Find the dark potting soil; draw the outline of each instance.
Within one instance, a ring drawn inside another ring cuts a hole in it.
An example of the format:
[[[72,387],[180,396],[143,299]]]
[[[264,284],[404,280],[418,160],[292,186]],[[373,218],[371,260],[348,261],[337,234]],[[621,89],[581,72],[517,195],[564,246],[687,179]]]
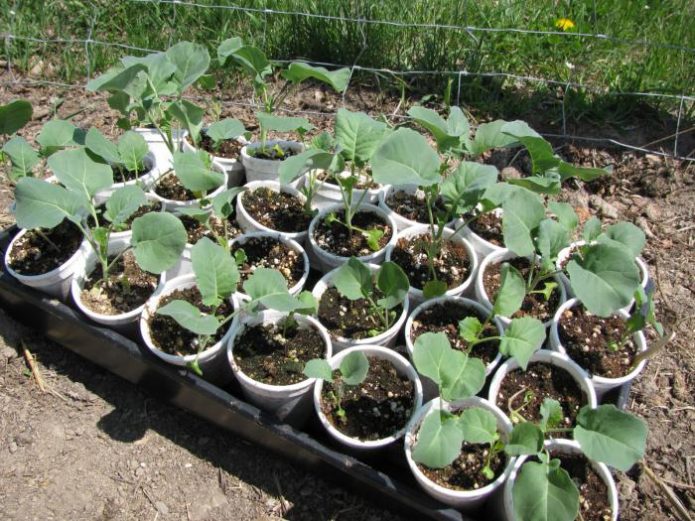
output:
[[[171,170],[157,180],[154,186],[154,190],[156,194],[165,199],[182,202],[193,201],[197,199],[194,193],[183,186],[174,172]]]
[[[287,148],[281,147],[283,154],[278,154],[277,149],[273,146],[268,146],[264,149],[261,149],[261,147],[247,148],[247,153],[254,158],[275,161],[281,161],[293,156],[297,155],[301,152],[292,148]]]
[[[514,314],[513,317],[530,316],[538,319],[542,321],[547,321],[553,317],[557,309],[561,304],[561,294],[559,284],[553,291],[547,301],[542,294],[527,294],[522,303],[521,309]],[[493,302],[501,284],[501,278],[502,262],[488,264],[483,276],[483,284],[490,301]],[[517,257],[512,259],[504,261],[519,270],[524,279],[528,280],[529,271],[531,266],[530,261],[524,257]],[[552,278],[540,283],[535,289],[543,290],[545,282],[557,282]]]
[[[578,455],[558,454],[552,451],[550,456],[561,460],[561,467],[566,470],[579,489],[580,497],[580,513],[584,521],[610,521],[612,512],[610,504],[608,487],[584,456]]]
[[[344,386],[344,395],[341,403],[346,415],[339,417],[333,399],[335,392],[334,383],[324,382],[322,390],[321,409],[333,426],[345,435],[365,441],[382,439],[394,434],[405,427],[413,412],[415,403],[415,386],[406,376],[399,375],[390,361],[369,357],[369,371],[364,381],[356,386]],[[334,372],[334,379],[338,373]]]
[[[560,340],[568,355],[589,373],[608,378],[619,378],[625,376],[631,371],[637,348],[631,335],[626,336],[626,341],[620,341],[626,333],[626,323],[622,318],[615,316],[604,318],[592,314],[580,305],[572,308],[565,310],[560,318],[558,329]]]
[[[217,239],[225,237],[225,229],[223,221],[213,214],[207,221],[207,225],[202,223],[193,217],[185,215],[178,215],[178,216],[185,228],[188,236],[187,241],[188,244],[194,244],[204,237],[207,237],[217,243]],[[230,231],[228,227],[228,233]]]
[[[158,277],[142,270],[136,262],[133,252],[129,249],[109,270],[108,279],[104,282],[102,278],[102,267],[98,262],[96,268],[85,281],[84,288],[81,294],[82,303],[94,312],[106,315],[115,315],[132,311],[145,303],[155,290],[158,284]],[[111,256],[108,263],[112,262],[115,256]]]
[[[298,327],[297,323],[288,324],[287,328],[283,328],[284,322],[276,324],[256,325],[245,329],[243,333],[235,339],[234,348],[234,358],[239,367],[244,374],[256,381],[272,385],[289,385],[298,383],[307,379],[303,372],[304,366],[309,360],[325,357],[325,344],[317,329],[312,326],[306,326]]]
[[[366,168],[366,174],[360,174],[358,178],[358,182],[354,185],[353,189],[360,190],[369,190],[381,188],[381,185],[373,181],[371,174],[371,168]],[[326,171],[321,170],[316,176],[319,181],[338,187],[333,176]],[[345,164],[346,171],[351,167],[349,162]]]
[[[418,289],[423,289],[425,285],[431,278],[428,262],[429,257],[424,246],[431,241],[429,234],[406,239],[399,239],[391,254],[391,260],[400,266],[405,272],[408,277],[411,286]],[[443,240],[440,254],[434,260],[434,267],[438,280],[445,282],[450,289],[460,285],[470,276],[470,263],[467,252],[464,246],[448,240]]]
[[[504,241],[502,227],[502,220],[501,216],[497,216],[494,212],[487,212],[480,215],[468,224],[469,229],[478,236],[496,246],[504,247]],[[469,213],[462,216],[465,221],[473,217],[473,215]]]
[[[499,452],[491,458],[490,467],[494,474],[493,479],[488,479],[481,473],[486,464],[490,446],[482,444],[472,444],[465,442],[461,446],[461,451],[456,460],[449,465],[439,469],[431,469],[421,464],[417,464],[418,468],[432,481],[448,489],[468,491],[477,490],[491,483],[505,471],[506,458],[503,452]]]
[[[83,240],[83,235],[73,223],[66,219],[54,228],[41,231],[42,235],[37,230],[30,230],[15,242],[9,256],[9,265],[18,274],[31,276],[45,274],[59,267],[71,258],[78,250]]]
[[[425,193],[419,190],[415,193],[411,193],[401,190],[392,190],[389,194],[385,201],[386,205],[397,214],[406,219],[420,223],[428,223],[429,221],[427,205],[425,203]],[[435,211],[440,212],[444,212],[443,200],[439,198],[435,206]]]
[[[230,249],[233,255],[239,250],[243,250],[246,255],[246,260],[239,268],[240,278],[238,290],[242,291],[243,282],[258,268],[267,268],[279,270],[288,282],[290,288],[297,284],[304,274],[305,267],[302,255],[276,239],[269,237],[252,237],[243,244],[234,243]]]
[[[459,336],[459,322],[468,316],[477,317],[484,325],[486,317],[474,310],[458,303],[447,302],[433,305],[419,313],[412,323],[411,335],[413,343],[421,335],[425,333],[444,333],[448,337],[452,348],[467,352],[469,343]],[[489,340],[475,345],[471,352],[472,356],[479,358],[487,365],[498,355],[499,340]],[[490,336],[500,336],[494,323],[487,324],[481,337]]]
[[[377,336],[386,330],[383,321],[379,318],[380,312],[373,309],[371,305],[367,299],[351,300],[341,295],[335,287],[329,287],[322,295],[319,302],[318,315],[319,321],[334,336],[352,339],[362,339]],[[402,312],[402,306],[398,306],[389,312],[390,324],[394,323]],[[379,291],[375,290],[374,300],[376,301],[383,296]]]
[[[114,183],[123,183],[134,180],[138,179],[147,174],[152,170],[145,166],[142,169],[133,171],[129,170],[123,166],[118,165],[114,165],[112,168]]]
[[[275,191],[265,187],[260,187],[252,191],[245,192],[240,195],[244,207],[251,217],[264,226],[273,230],[289,233],[295,233],[307,230],[313,216],[305,212],[303,204],[298,197],[289,193]]]
[[[563,369],[549,364],[535,362],[529,364],[527,370],[516,369],[506,374],[501,384],[497,401],[498,406],[509,415],[512,410],[516,411],[528,421],[536,423],[541,420],[540,407],[546,398],[557,400],[561,405],[563,412],[563,421],[557,428],[569,428],[573,426],[580,408],[587,403],[587,398],[581,388],[571,375]],[[566,436],[552,435],[557,438]]]
[[[341,222],[334,222],[328,225],[323,218],[318,223],[314,231],[314,239],[322,250],[341,257],[366,256],[375,253],[369,246],[363,234],[355,230],[350,237],[348,228]],[[376,214],[368,211],[361,211],[353,216],[352,223],[356,227],[366,231],[379,229],[384,233],[379,242],[380,250],[386,246],[394,232],[389,225]],[[344,211],[338,211],[336,216],[340,221],[344,221]]]
[[[219,148],[214,148],[214,141],[203,131],[201,131],[198,147],[216,157],[220,157],[228,159],[238,159],[240,156],[240,152],[244,145],[235,139],[224,140],[220,143]],[[186,138],[189,143],[194,147],[190,134]]]
[[[173,318],[155,313],[148,318],[152,343],[163,352],[182,356],[196,354],[199,350],[199,339],[197,335],[182,327],[173,319]],[[175,290],[161,299],[158,305],[159,309],[174,300],[184,300],[195,306],[203,313],[212,313],[212,308],[202,304],[202,298],[199,291],[195,286],[191,288]],[[230,326],[229,322],[217,331],[204,348],[208,348],[220,341]],[[235,311],[230,301],[224,301],[217,310],[217,317],[226,317]]]

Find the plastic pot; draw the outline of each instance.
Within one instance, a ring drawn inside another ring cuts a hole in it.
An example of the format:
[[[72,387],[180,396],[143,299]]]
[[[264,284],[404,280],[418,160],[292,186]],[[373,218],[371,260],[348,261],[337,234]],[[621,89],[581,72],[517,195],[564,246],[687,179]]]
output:
[[[162,204],[162,208],[166,211],[173,212],[179,209],[188,208],[200,208],[200,200],[198,199],[186,201],[178,201],[164,198],[155,192],[155,183],[151,187],[149,192],[151,196]],[[212,170],[222,173],[224,176],[224,181],[218,188],[206,194],[205,199],[210,199],[221,193],[227,189],[228,182],[227,184],[228,175],[220,164],[214,161],[212,163]],[[159,176],[158,180],[170,174],[167,172]]]
[[[471,292],[478,264],[478,260],[475,252],[468,241],[455,234],[453,229],[449,228],[445,228],[443,234],[443,240],[453,242],[464,246],[469,260],[469,274],[462,284],[447,290],[444,295],[447,296],[454,296],[467,295]],[[402,239],[410,239],[425,235],[430,235],[431,231],[429,225],[424,224],[411,227],[399,233],[395,242],[387,247],[386,256],[387,261],[391,260],[396,243]],[[412,306],[416,306],[425,301],[423,290],[410,286],[408,294]]]
[[[249,214],[244,206],[243,200],[246,193],[262,187],[268,188],[275,192],[282,192],[290,194],[298,198],[303,205],[306,201],[306,197],[293,187],[285,185],[285,187],[276,181],[256,181],[245,184],[247,191],[238,195],[236,199],[236,217],[240,227],[245,233],[262,232],[275,233],[304,244],[308,231],[294,232],[285,232],[269,228],[263,225],[256,220]]]
[[[443,503],[462,510],[471,510],[480,506],[497,490],[504,484],[516,462],[516,458],[508,457],[507,464],[503,472],[492,482],[476,490],[457,490],[445,487],[429,479],[419,468],[412,456],[412,450],[417,440],[417,434],[422,423],[429,414],[436,413],[442,409],[451,412],[456,412],[475,407],[484,409],[492,413],[497,421],[497,427],[503,440],[507,440],[513,426],[510,420],[498,407],[479,397],[472,397],[450,403],[439,399],[435,399],[428,402],[417,411],[410,424],[404,439],[405,455],[409,466],[417,482],[426,493]]]
[[[241,161],[245,169],[247,183],[255,181],[279,181],[279,169],[282,163],[282,160],[272,160],[257,158],[249,154],[248,151],[257,149],[261,147],[261,143],[255,142],[248,144],[241,149]],[[293,141],[275,140],[268,140],[265,146],[272,147],[277,145],[286,150],[291,150],[300,153],[304,151],[305,146],[301,143]]]
[[[119,232],[112,232],[110,235],[110,240],[113,241],[129,242],[132,237],[132,229],[127,230]],[[147,204],[149,204],[157,202],[157,199],[154,198],[151,193],[146,193]],[[164,211],[163,207],[158,211]]]
[[[617,488],[610,472],[608,468],[605,464],[592,461],[589,461],[594,470],[606,485],[608,489],[608,500],[612,510],[611,521],[617,521],[619,512],[619,500]],[[520,456],[516,460],[503,490],[504,518],[508,521],[515,521],[516,519],[514,512],[513,499],[512,493],[514,484],[523,464],[527,461],[528,456]],[[545,448],[553,452],[566,455],[583,454],[577,441],[562,439],[545,440]]]
[[[492,304],[485,288],[484,283],[484,275],[485,271],[489,265],[501,263],[501,262],[519,257],[517,254],[507,249],[488,254],[481,262],[476,275],[475,284],[475,292],[476,300],[482,304],[488,310],[492,310]],[[557,288],[560,293],[559,304],[563,304],[567,299],[565,287],[560,277],[556,274],[553,278],[557,284]],[[499,316],[506,329],[512,320],[508,317],[505,317]],[[552,322],[552,317],[543,322],[545,327],[549,328]]]
[[[342,204],[342,197],[340,187],[331,180],[322,181],[316,180],[317,189],[314,197],[312,201],[313,205],[320,210],[336,204]],[[385,187],[379,186],[378,188],[362,189],[354,188],[352,192],[352,200],[355,204],[360,200],[366,204],[378,204],[380,194]],[[348,170],[338,174],[342,177],[349,177],[351,174]],[[360,179],[367,182],[370,178],[361,174]]]
[[[597,407],[597,397],[592,383],[586,372],[566,355],[557,352],[545,350],[540,350],[533,354],[529,361],[529,365],[535,362],[538,362],[551,365],[562,369],[569,373],[583,392],[586,397],[587,405],[591,408]],[[494,374],[488,390],[488,400],[498,406],[497,399],[502,382],[508,373],[519,368],[518,362],[514,359],[510,358],[500,365]]]
[[[411,194],[416,193],[419,189],[417,185],[388,185],[378,193],[378,206],[388,214],[395,222],[399,233],[409,228],[422,225],[428,223],[423,223],[405,218],[389,207],[387,203],[388,197],[395,192],[402,191]]]
[[[481,237],[481,236],[472,231],[469,226],[465,226],[459,232],[461,236],[468,240],[479,258],[482,259],[492,253],[504,251],[505,248],[494,244]],[[463,225],[465,221],[461,218],[458,218],[452,228],[457,229]],[[500,207],[491,211],[497,216],[501,218],[503,211]]]
[[[239,367],[234,358],[234,347],[235,341],[247,328],[262,324],[276,324],[288,314],[272,310],[267,310],[254,315],[243,315],[229,337],[227,344],[227,357],[233,373],[240,384],[243,393],[247,400],[261,409],[276,414],[280,419],[293,418],[307,418],[312,409],[312,401],[311,392],[316,379],[308,378],[298,383],[290,385],[272,385],[256,381],[245,374]],[[320,334],[324,343],[326,360],[332,356],[332,343],[326,330],[315,318],[295,314],[295,318],[301,327],[314,327]]]
[[[343,204],[336,204],[323,208],[314,218],[310,224],[308,232],[309,249],[312,255],[313,267],[325,273],[330,271],[346,262],[350,258],[335,255],[324,250],[319,246],[314,237],[317,226],[324,219],[326,215],[332,212],[337,212],[344,209]],[[389,247],[396,244],[397,236],[395,223],[383,210],[376,206],[369,204],[362,204],[359,208],[358,212],[369,212],[377,214],[383,221],[391,227],[391,237],[387,246],[378,251],[357,258],[362,262],[379,264],[383,262]]]
[[[422,405],[422,387],[416,371],[406,359],[391,349],[376,345],[363,345],[352,347],[334,355],[328,361],[332,369],[338,368],[344,357],[355,351],[362,351],[366,356],[389,361],[393,364],[399,375],[405,375],[413,382],[415,389],[415,402],[413,406],[413,416]],[[358,452],[365,452],[374,451],[385,447],[395,442],[404,435],[410,422],[407,422],[405,426],[394,434],[382,439],[365,441],[345,435],[332,425],[321,409],[321,394],[323,386],[323,380],[317,380],[314,387],[313,398],[315,410],[323,427],[334,440]]]
[[[646,359],[625,376],[618,378],[609,378],[598,375],[591,375],[591,379],[599,401],[605,393],[614,388],[623,386],[636,378],[642,371],[646,365]],[[564,303],[557,311],[553,319],[550,330],[550,346],[553,350],[561,353],[567,355],[566,349],[561,342],[559,332],[559,322],[565,310],[582,305],[578,299],[574,298]],[[634,334],[633,337],[638,352],[645,351],[647,348],[646,340],[644,335],[641,331]],[[620,310],[615,314],[625,320],[629,319],[629,315],[625,310]]]
[[[379,345],[392,348],[396,346],[397,338],[408,315],[409,305],[408,300],[406,299],[402,302],[403,310],[391,327],[379,335],[362,339],[353,339],[331,335],[334,352],[340,352],[352,346],[356,346]],[[332,279],[338,269],[334,269],[322,277],[313,288],[312,292],[318,303],[327,289],[333,286]],[[380,267],[375,264],[370,264],[369,267],[374,273]]]
[[[129,186],[134,186],[139,184],[145,191],[149,190],[163,172],[157,161],[155,154],[150,151],[142,161],[148,171],[147,173],[139,177],[139,179],[135,179],[125,182],[117,182],[107,189],[97,192],[94,197],[94,201],[97,206],[106,202],[117,189]]]
[[[469,299],[461,297],[447,296],[443,296],[428,300],[418,305],[409,316],[405,323],[404,333],[406,346],[410,359],[413,360],[414,350],[414,340],[412,337],[413,324],[420,314],[431,307],[441,304],[453,304],[470,308],[475,310],[483,316],[486,316],[489,312],[479,303]],[[431,399],[438,396],[438,386],[428,377],[420,375],[425,399]],[[498,352],[497,356],[490,362],[486,366],[485,374],[488,376],[493,372],[502,360],[502,355]],[[504,330],[504,326],[501,322],[498,317],[494,317],[493,321],[501,336]]]
[[[212,155],[212,159],[221,166],[228,175],[227,187],[232,187],[244,185],[244,179],[245,169],[240,159],[236,158],[230,158]],[[188,139],[181,139],[181,151],[188,152],[199,150],[191,144]],[[248,142],[243,136],[239,136],[233,140],[244,145],[248,144]],[[203,127],[202,132],[205,133],[208,129]]]
[[[26,275],[20,274],[13,270],[10,264],[10,253],[18,240],[31,230],[22,229],[11,241],[5,253],[5,266],[8,273],[24,285],[32,287],[46,294],[64,301],[66,300],[70,292],[72,279],[82,268],[86,254],[92,249],[89,244],[85,239],[77,250],[66,262],[54,269],[46,273],[38,275]]]

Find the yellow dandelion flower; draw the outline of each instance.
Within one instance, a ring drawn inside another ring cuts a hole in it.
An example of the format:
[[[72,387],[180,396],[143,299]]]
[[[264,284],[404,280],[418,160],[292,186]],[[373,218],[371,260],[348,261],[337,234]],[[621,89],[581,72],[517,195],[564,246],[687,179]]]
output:
[[[575,23],[570,19],[566,18],[561,18],[557,20],[556,19],[555,26],[558,28],[564,31],[566,31],[575,27]]]

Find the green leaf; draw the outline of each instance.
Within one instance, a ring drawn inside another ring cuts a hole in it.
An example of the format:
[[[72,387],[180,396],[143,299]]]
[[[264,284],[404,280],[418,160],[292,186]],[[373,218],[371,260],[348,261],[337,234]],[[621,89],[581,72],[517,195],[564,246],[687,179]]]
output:
[[[305,308],[305,303],[289,293],[286,279],[282,275],[279,271],[273,269],[261,268],[257,268],[251,276],[244,282],[243,287],[245,293],[252,299],[252,303],[258,303],[267,308],[282,312],[290,312]]]
[[[208,238],[203,236],[193,247],[191,251],[191,260],[197,286],[201,294],[203,304],[207,306],[217,306],[225,299],[229,298],[235,290],[239,279],[239,274],[236,264],[228,251]]]
[[[97,128],[93,127],[88,130],[85,139],[85,145],[91,152],[104,159],[106,162],[118,164],[122,162],[118,149],[118,147],[105,138]]]
[[[110,69],[105,73],[87,84],[87,90],[91,91],[124,92],[133,93],[139,89],[139,85],[142,84],[142,72],[147,70],[147,66],[141,63],[135,63],[124,67],[118,66]]]
[[[444,381],[443,370],[443,366],[450,360],[448,352],[452,350],[448,339],[444,333],[424,333],[415,339],[413,355],[413,362],[418,372],[424,376],[428,377],[436,383],[441,385]]]
[[[282,161],[279,168],[279,176],[281,184],[288,184],[307,172],[309,170],[315,169],[328,170],[333,164],[336,156],[332,153],[317,149],[309,149],[295,156],[292,156]]]
[[[496,183],[499,173],[496,167],[468,161],[461,161],[457,169],[444,179],[440,186],[440,192],[448,207],[452,207],[453,212],[460,215],[474,208],[481,200],[488,189]]]
[[[164,306],[157,309],[156,314],[167,316],[171,317],[182,327],[198,335],[214,335],[221,324],[215,316],[202,313],[198,308],[186,301],[180,300],[174,300]]]
[[[459,336],[464,340],[469,343],[475,342],[482,331],[483,325],[477,317],[469,316],[460,321],[458,325]]]
[[[505,447],[505,453],[511,456],[528,455],[534,455],[538,453],[542,450],[544,441],[544,433],[539,427],[532,423],[528,422],[522,422],[514,426],[508,441]]]
[[[541,418],[540,427],[544,432],[548,429],[551,429],[559,427],[563,421],[564,415],[561,404],[556,399],[545,398],[540,408]]]
[[[374,154],[371,161],[373,179],[378,183],[399,185],[410,184],[421,186],[428,186],[436,184],[442,180],[439,173],[440,163],[438,155],[429,145],[424,137],[415,131],[405,128],[401,128],[384,140]]]
[[[472,143],[470,149],[471,155],[478,156],[489,150],[496,148],[503,148],[518,144],[518,140],[512,136],[502,132],[502,130],[509,122],[502,120],[497,120],[489,123],[484,123],[478,126]]]
[[[337,143],[345,160],[354,162],[356,166],[362,167],[369,161],[388,131],[387,125],[373,119],[364,113],[352,112],[342,108],[337,111],[335,122],[335,135]]]
[[[571,177],[576,177],[586,182],[590,182],[597,178],[612,174],[612,167],[610,166],[603,168],[582,167],[574,166],[561,160],[558,166],[558,171],[563,181]]]
[[[178,100],[169,104],[168,112],[182,124],[188,131],[194,143],[198,143],[200,138],[200,132],[203,125],[204,109],[186,100]]]
[[[263,83],[265,77],[272,73],[272,66],[263,52],[257,48],[243,45],[241,38],[235,37],[223,41],[218,48],[218,58],[221,65],[225,65],[227,58],[231,57],[253,78],[255,83]]]
[[[509,357],[513,357],[519,364],[522,370],[526,370],[529,360],[533,354],[541,348],[546,338],[546,331],[543,323],[537,319],[529,317],[520,317],[512,320],[499,344],[499,349],[502,354]]]
[[[309,78],[313,78],[331,86],[336,91],[340,93],[346,91],[351,74],[350,68],[342,68],[334,71],[330,71],[323,67],[315,67],[303,62],[292,62],[289,66],[283,73],[284,78],[296,84],[297,84]]]
[[[552,468],[547,464],[528,461],[521,468],[512,489],[514,512],[517,521],[575,521],[579,510],[579,493],[576,486],[567,472],[560,467]]]
[[[30,177],[24,177],[19,180],[15,189],[15,199],[16,203],[15,218],[18,226],[25,229],[44,228],[50,229],[58,225],[66,218],[79,223],[82,216],[86,211],[83,198],[59,185],[52,184],[42,180]]]
[[[459,107],[452,107],[450,111],[450,117],[448,121],[441,117],[436,111],[420,106],[413,106],[408,111],[408,115],[412,117],[416,122],[428,130],[434,137],[441,152],[457,147],[468,138],[469,126],[468,122]]]
[[[545,194],[556,195],[561,192],[561,181],[559,176],[553,172],[549,172],[543,175],[533,175],[528,177],[524,177],[516,179],[509,179],[508,182],[512,185],[519,186],[539,194]]]
[[[173,76],[178,83],[178,92],[181,93],[188,87],[197,81],[208,69],[210,62],[210,57],[206,48],[202,45],[184,41],[176,44],[169,48],[166,52],[166,56],[176,68]]]
[[[13,134],[26,125],[32,119],[32,107],[29,101],[23,100],[16,100],[4,105],[0,105],[0,134],[8,136]]]
[[[600,236],[601,232],[601,221],[596,217],[591,217],[584,225],[582,237],[588,243],[592,242]]]
[[[427,299],[435,298],[444,295],[448,289],[447,283],[441,280],[431,280],[426,282],[423,288],[423,296]]]
[[[506,317],[510,317],[520,309],[526,294],[526,283],[523,277],[517,269],[506,262],[502,264],[501,273],[501,283],[500,288],[495,296],[492,313],[495,315],[500,315]]]
[[[187,241],[187,233],[181,221],[172,214],[164,212],[150,212],[134,220],[131,228],[132,232],[131,244],[138,264],[142,269],[155,274],[161,273],[175,265],[184,249]]]
[[[143,161],[149,150],[147,143],[143,136],[133,131],[128,131],[122,135],[118,142],[118,151],[122,162],[129,171],[134,172],[141,170],[143,166]]]
[[[570,233],[576,229],[578,225],[578,217],[572,206],[567,203],[551,201],[548,204],[549,209],[557,218],[560,224],[564,226],[566,230]]]
[[[445,400],[452,401],[463,399],[476,395],[483,387],[485,383],[485,364],[478,358],[471,357],[464,353],[450,348],[447,357],[447,362],[442,369],[442,373],[443,381],[441,391],[441,395]]]
[[[592,460],[602,462],[625,472],[644,456],[648,430],[644,421],[624,411],[619,410],[612,404],[602,405],[595,409],[583,407],[577,417],[577,425],[574,430],[574,439],[578,441],[585,455]]]
[[[170,60],[166,53],[160,52],[156,52],[143,57],[127,56],[122,59],[123,64],[127,67],[140,64],[145,66],[148,79],[156,91],[158,95],[173,95],[176,91],[176,86],[173,80],[173,76],[177,69],[176,65]]]
[[[463,438],[466,442],[474,444],[491,444],[497,440],[499,436],[497,430],[497,420],[494,414],[487,410],[479,407],[471,407],[463,411],[458,421],[458,425],[463,435]]]
[[[330,382],[332,381],[332,371],[331,367],[327,361],[323,359],[312,359],[307,362],[302,373],[309,378],[315,378]]]
[[[342,379],[347,385],[357,385],[363,382],[367,375],[369,370],[369,362],[367,356],[361,351],[354,351],[344,357],[340,364],[339,368]]]
[[[567,228],[553,219],[547,218],[541,221],[538,227],[537,238],[537,249],[541,256],[541,260],[543,264],[547,269],[552,270],[556,259],[560,251],[568,246],[570,238]]]
[[[332,278],[332,283],[340,294],[350,300],[356,300],[366,298],[370,296],[373,288],[371,272],[367,266],[356,258],[352,257],[335,272]]]
[[[41,146],[45,154],[49,155],[58,150],[65,147],[78,145],[79,137],[79,131],[72,123],[62,120],[50,120],[42,128],[36,140]]]
[[[609,316],[619,309],[628,305],[641,281],[639,271],[635,263],[632,254],[622,247],[598,243],[586,247],[582,259],[574,258],[567,264],[567,270],[574,293],[591,313],[604,317]]]
[[[243,192],[246,188],[242,187],[233,187],[222,192],[213,197],[211,200],[213,211],[218,217],[225,219],[229,217],[234,211],[232,203],[239,193]]]
[[[607,227],[604,233],[599,236],[597,240],[607,242],[611,241],[625,247],[630,252],[633,257],[639,256],[646,242],[646,238],[645,234],[640,228],[629,222],[619,222]]]
[[[27,176],[31,176],[34,168],[40,161],[40,157],[23,137],[15,136],[4,144],[2,148],[2,152],[7,155],[10,159],[12,166],[10,173],[10,179],[14,182],[23,177]]]
[[[64,186],[70,190],[80,194],[89,200],[98,192],[110,187],[113,183],[113,172],[109,165],[94,161],[88,154],[84,148],[63,150],[52,155],[47,162],[48,166]]]
[[[225,118],[214,123],[205,130],[205,134],[212,139],[216,145],[226,140],[230,140],[238,137],[245,133],[246,130],[242,122],[236,119],[229,118]]]
[[[260,112],[256,114],[260,125],[263,129],[279,132],[292,132],[301,129],[306,132],[311,131],[314,127],[306,118],[300,117],[293,117],[277,116],[264,112]]]
[[[426,416],[419,429],[416,442],[413,448],[412,456],[415,461],[430,468],[442,468],[454,462],[460,453],[463,440],[463,435],[454,418],[448,417],[443,419],[439,411],[434,411]]]
[[[297,300],[301,303],[301,307],[296,309],[295,312],[306,315],[313,315],[317,314],[318,310],[318,302],[316,298],[311,292],[307,291],[302,291],[296,296]]]
[[[224,175],[209,168],[207,163],[203,158],[204,151],[200,153],[194,152],[180,152],[176,151],[173,156],[173,165],[175,173],[184,187],[194,192],[205,192],[216,189],[224,183]]]
[[[132,185],[122,187],[114,191],[104,205],[106,209],[104,216],[107,220],[116,225],[124,223],[136,210],[147,203],[146,193],[138,186]]]
[[[518,188],[507,196],[503,204],[503,231],[505,246],[521,257],[532,255],[535,251],[533,239],[535,229],[545,217],[545,209],[539,196],[523,188]]]
[[[382,264],[377,273],[377,286],[385,296],[376,302],[382,308],[388,310],[394,309],[406,299],[410,285],[407,275],[398,264],[389,261]]]

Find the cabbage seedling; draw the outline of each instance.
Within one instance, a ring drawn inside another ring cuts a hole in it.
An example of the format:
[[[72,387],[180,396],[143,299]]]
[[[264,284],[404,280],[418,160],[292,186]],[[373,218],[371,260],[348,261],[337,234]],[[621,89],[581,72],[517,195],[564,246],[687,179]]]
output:
[[[215,122],[208,127],[203,131],[205,135],[211,139],[212,143],[212,149],[216,154],[219,150],[224,142],[230,140],[237,138],[243,135],[247,136],[250,135],[246,131],[242,122],[236,119],[226,118]]]
[[[205,151],[199,150],[198,151],[184,152],[175,151],[173,157],[173,171],[183,187],[191,191],[194,195],[196,199],[202,200],[201,203],[208,202],[205,198],[208,193],[215,190],[221,186],[225,180],[225,176],[220,172],[213,170],[213,163],[212,156]]]
[[[102,158],[105,162],[109,163],[122,182],[126,182],[125,173],[130,172],[135,174],[135,179],[139,181],[139,175],[145,172],[146,168],[144,160],[149,151],[147,143],[141,135],[133,131],[127,131],[120,137],[117,144],[113,143],[106,139],[100,131],[95,128],[90,128],[85,137],[85,145],[90,152]]]
[[[26,175],[31,175],[32,170],[39,163],[39,157],[26,140],[20,136],[11,137],[31,120],[32,114],[32,106],[27,100],[16,100],[10,103],[0,106],[0,136],[2,136],[2,148],[0,152],[0,161],[4,161],[5,157],[9,158],[12,166],[8,176],[11,183]]]

